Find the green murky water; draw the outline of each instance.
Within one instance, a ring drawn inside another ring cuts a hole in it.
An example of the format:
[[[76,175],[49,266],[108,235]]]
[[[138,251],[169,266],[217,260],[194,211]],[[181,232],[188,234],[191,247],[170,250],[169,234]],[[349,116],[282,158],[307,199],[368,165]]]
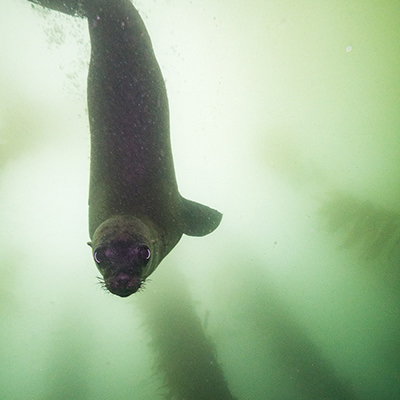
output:
[[[86,399],[164,399],[169,390],[176,399],[226,399],[228,389],[239,400],[299,400],[328,399],[397,400],[400,396],[400,266],[400,135],[400,9],[397,1],[243,1],[205,0],[200,3],[182,1],[142,1],[135,3],[147,24],[167,85],[170,102],[173,149],[180,193],[221,210],[225,215],[220,229],[203,239],[185,237],[157,270],[143,292],[124,299],[105,293],[96,282],[97,273],[87,245],[87,203],[89,172],[89,137],[85,93],[89,46],[86,22],[34,8],[25,0],[2,0],[0,19],[1,60],[0,69],[0,396],[1,400]]]

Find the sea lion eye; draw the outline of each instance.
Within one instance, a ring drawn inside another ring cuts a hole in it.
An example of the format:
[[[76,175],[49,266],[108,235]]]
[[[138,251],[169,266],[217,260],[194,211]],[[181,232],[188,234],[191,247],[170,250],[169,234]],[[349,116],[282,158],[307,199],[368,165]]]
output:
[[[147,246],[143,245],[138,248],[138,256],[142,261],[147,262],[148,262],[151,256],[151,254],[150,250]]]
[[[103,262],[107,259],[104,249],[100,249],[102,248],[98,249],[94,252],[94,259],[97,264],[101,264]]]

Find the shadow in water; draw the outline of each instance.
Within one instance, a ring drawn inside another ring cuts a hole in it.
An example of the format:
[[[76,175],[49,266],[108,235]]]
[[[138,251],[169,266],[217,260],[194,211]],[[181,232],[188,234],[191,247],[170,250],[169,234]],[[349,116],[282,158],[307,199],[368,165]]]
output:
[[[355,400],[359,398],[347,376],[343,376],[329,358],[311,337],[292,312],[287,299],[283,298],[268,278],[265,265],[261,264],[252,268],[252,273],[246,276],[240,273],[244,270],[245,261],[239,261],[235,260],[230,263],[229,269],[232,276],[241,276],[240,280],[236,282],[230,281],[230,293],[222,292],[217,295],[213,302],[225,302],[232,305],[230,319],[239,325],[244,327],[248,333],[246,341],[253,341],[252,346],[257,349],[254,359],[253,365],[257,365],[257,376],[264,376],[266,381],[263,389],[267,391],[262,399],[284,400],[288,398],[314,400]],[[239,337],[244,337],[242,332]]]
[[[293,385],[296,392],[303,395],[305,399],[314,400],[328,399],[333,400],[353,400],[358,399],[350,385],[340,377],[334,367],[298,323],[284,303],[271,287],[265,287],[263,293],[253,297],[248,298],[247,307],[247,313],[250,322],[254,327],[265,339],[265,358],[271,357],[274,363],[281,366],[289,382]],[[270,373],[266,369],[265,374]]]
[[[91,362],[88,352],[90,348],[88,338],[82,336],[81,321],[77,320],[67,312],[59,325],[54,327],[56,334],[53,335],[53,341],[49,347],[49,357],[46,374],[46,387],[44,389],[46,394],[42,398],[48,400],[84,400],[90,398],[90,386],[88,380],[88,368]]]

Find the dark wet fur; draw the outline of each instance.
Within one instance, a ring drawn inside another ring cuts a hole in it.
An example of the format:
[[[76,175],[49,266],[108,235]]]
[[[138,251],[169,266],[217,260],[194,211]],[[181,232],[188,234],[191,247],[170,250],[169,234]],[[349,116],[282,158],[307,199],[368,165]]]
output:
[[[44,7],[68,14],[87,18],[91,45],[91,55],[88,74],[87,97],[91,140],[89,206],[89,237],[96,246],[103,245],[99,231],[107,223],[117,230],[114,236],[119,236],[118,226],[123,225],[126,220],[137,219],[129,225],[129,234],[134,238],[141,232],[144,236],[144,242],[151,243],[152,258],[144,276],[137,275],[138,279],[147,278],[178,243],[183,234],[194,236],[204,236],[217,229],[223,215],[214,209],[182,197],[178,191],[171,148],[168,99],[164,79],[154,53],[149,35],[139,14],[130,0],[28,0]]]

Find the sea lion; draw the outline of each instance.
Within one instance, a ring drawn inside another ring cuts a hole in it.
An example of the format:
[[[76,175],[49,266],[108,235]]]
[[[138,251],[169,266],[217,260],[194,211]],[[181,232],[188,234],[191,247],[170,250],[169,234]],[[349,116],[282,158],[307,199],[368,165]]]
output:
[[[94,260],[104,279],[104,286],[112,293],[124,298],[139,290],[146,279],[179,241],[183,233],[193,236],[204,236],[216,229],[223,215],[216,210],[183,198],[179,193],[175,175],[170,141],[168,100],[164,80],[153,50],[150,38],[141,17],[129,0],[28,0],[39,5],[71,15],[87,18],[91,43],[91,56],[88,77],[87,97],[91,139],[91,154],[89,204],[89,233]]]

